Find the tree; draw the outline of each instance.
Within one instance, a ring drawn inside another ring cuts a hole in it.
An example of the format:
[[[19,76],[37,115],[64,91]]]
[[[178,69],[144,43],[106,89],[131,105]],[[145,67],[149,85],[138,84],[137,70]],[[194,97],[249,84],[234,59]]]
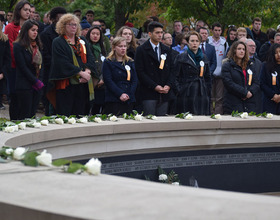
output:
[[[160,6],[164,7],[169,4],[166,15],[167,19],[171,20],[188,18],[193,17],[198,20],[202,20],[206,22],[208,26],[217,21],[218,21],[225,27],[226,25],[233,24],[239,26],[250,25],[254,17],[261,17],[266,25],[272,25],[276,23],[279,16],[279,11],[280,1],[264,0],[199,0],[164,0],[160,2]]]

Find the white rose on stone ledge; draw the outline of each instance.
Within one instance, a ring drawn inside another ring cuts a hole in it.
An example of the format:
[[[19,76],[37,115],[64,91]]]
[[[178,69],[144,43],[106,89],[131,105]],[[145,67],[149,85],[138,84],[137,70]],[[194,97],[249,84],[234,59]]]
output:
[[[4,128],[4,132],[8,133],[12,133],[16,131],[14,126],[9,126]]]
[[[5,152],[7,155],[11,155],[13,153],[13,149],[11,148],[9,148],[5,150]]]
[[[189,114],[185,116],[186,121],[187,120],[189,120],[193,119],[193,118],[192,114]]]
[[[244,112],[239,116],[244,119],[248,118],[248,113],[246,112]]]
[[[89,120],[85,117],[83,117],[77,120],[79,121],[77,122],[82,123],[87,123],[88,121]]]
[[[271,113],[267,113],[266,118],[272,119],[271,118],[273,117],[273,114]]]
[[[73,117],[68,119],[68,124],[75,124],[76,123],[76,119]]]
[[[160,175],[159,176],[159,181],[166,181],[168,177],[167,176],[166,174],[162,174]]]
[[[109,120],[114,122],[118,121],[118,118],[114,115],[110,117]]]
[[[19,129],[24,130],[26,129],[26,123],[24,122],[22,122],[18,124]]]
[[[151,119],[153,120],[157,120],[157,117],[156,116],[152,116]]]
[[[95,117],[94,120],[94,122],[98,123],[102,122],[101,118],[99,117]]]
[[[64,124],[64,122],[62,118],[56,118],[55,121],[56,124],[60,124],[60,125]]]
[[[24,154],[26,151],[26,149],[22,147],[18,147],[14,150],[13,154],[13,158],[16,160],[22,160],[24,158]]]
[[[36,122],[32,124],[34,128],[40,128],[41,127],[41,123],[37,122]]]
[[[45,150],[43,150],[43,152],[39,155],[36,157],[37,162],[41,165],[46,166],[51,166],[52,164],[52,155]]]
[[[214,118],[215,116],[215,119],[221,119],[223,117],[219,114],[215,114]]]
[[[40,125],[46,126],[50,123],[49,122],[46,118],[44,121],[43,119],[40,123],[42,124]]]
[[[173,182],[172,185],[180,185],[179,182]]]
[[[96,158],[97,159],[93,158],[91,159],[85,164],[86,170],[86,172],[90,173],[88,174],[99,175],[101,172],[101,167],[102,163]]]
[[[140,114],[136,114],[134,117],[135,120],[138,121],[139,121],[143,120],[143,116]]]

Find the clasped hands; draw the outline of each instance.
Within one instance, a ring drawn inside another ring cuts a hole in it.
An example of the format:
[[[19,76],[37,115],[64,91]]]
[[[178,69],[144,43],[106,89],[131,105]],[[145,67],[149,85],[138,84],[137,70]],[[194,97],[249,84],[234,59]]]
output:
[[[128,97],[130,96],[125,93],[124,93],[120,96],[120,100],[124,102],[128,100],[129,100],[130,97]]]
[[[81,71],[80,70],[79,75],[81,78],[79,80],[80,83],[86,83],[90,80],[91,76],[91,71],[89,69],[85,69],[85,71]]]
[[[280,95],[279,94],[275,94],[271,100],[275,102],[275,103],[279,103],[280,101]]]
[[[170,88],[170,86],[166,85],[163,87],[159,85],[158,84],[155,88],[155,91],[159,92],[157,93],[167,94],[169,92]]]

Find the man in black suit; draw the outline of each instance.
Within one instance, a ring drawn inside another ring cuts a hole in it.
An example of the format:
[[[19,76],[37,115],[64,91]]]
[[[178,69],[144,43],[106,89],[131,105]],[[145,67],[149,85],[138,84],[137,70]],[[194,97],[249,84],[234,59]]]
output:
[[[150,114],[160,116],[166,115],[168,111],[168,103],[174,96],[171,88],[174,84],[174,75],[172,72],[174,67],[172,61],[171,49],[161,43],[163,32],[163,25],[158,22],[152,21],[148,26],[148,34],[150,38],[143,44],[137,48],[135,58],[135,65],[139,80],[140,84],[140,90],[143,102],[143,108],[145,116]]]
[[[207,43],[208,35],[208,29],[206,27],[202,27],[198,29],[198,33],[200,34],[202,40],[200,46],[201,49],[204,54],[206,55],[210,65],[210,71],[212,77],[216,68],[217,64],[216,58],[216,54],[215,47]]]

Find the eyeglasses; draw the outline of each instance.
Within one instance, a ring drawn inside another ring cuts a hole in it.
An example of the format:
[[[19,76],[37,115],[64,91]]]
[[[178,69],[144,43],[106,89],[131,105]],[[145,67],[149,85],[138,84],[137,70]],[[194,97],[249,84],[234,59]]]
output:
[[[246,45],[249,47],[257,47],[254,45]]]
[[[77,24],[73,24],[72,23],[68,24],[65,24],[70,26],[73,27],[77,27]]]

